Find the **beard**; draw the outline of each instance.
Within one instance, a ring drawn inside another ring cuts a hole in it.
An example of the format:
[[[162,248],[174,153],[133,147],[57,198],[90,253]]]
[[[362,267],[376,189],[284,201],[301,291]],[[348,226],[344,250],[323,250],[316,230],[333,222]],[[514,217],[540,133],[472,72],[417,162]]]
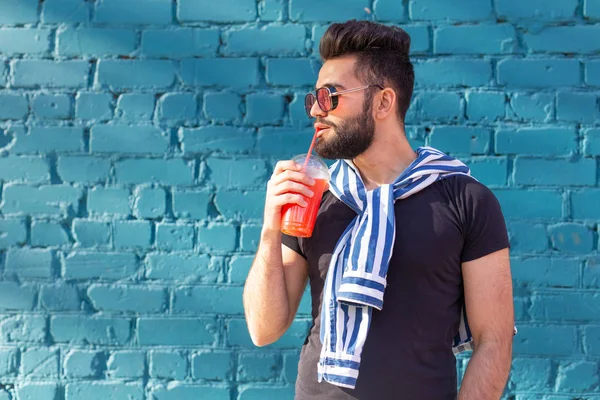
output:
[[[375,122],[372,113],[372,101],[365,101],[363,105],[363,114],[351,117],[337,124],[324,120],[318,120],[318,122],[328,125],[335,132],[330,132],[327,139],[323,137],[319,138],[315,145],[315,152],[320,156],[326,159],[353,159],[361,154],[369,148],[373,141],[375,132]]]

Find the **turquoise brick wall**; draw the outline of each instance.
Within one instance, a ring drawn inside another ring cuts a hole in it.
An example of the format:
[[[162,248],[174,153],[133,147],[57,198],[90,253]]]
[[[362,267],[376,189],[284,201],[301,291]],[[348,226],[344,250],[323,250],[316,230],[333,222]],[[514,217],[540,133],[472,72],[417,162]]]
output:
[[[244,324],[241,291],[259,236],[265,184],[276,160],[307,150],[312,131],[303,109],[302,95],[314,84],[319,66],[317,44],[329,22],[357,18],[400,25],[411,34],[417,86],[406,127],[413,145],[433,145],[468,162],[475,176],[492,188],[501,202],[510,231],[517,321],[513,368],[504,400],[600,400],[600,94],[600,0],[239,0],[1,0],[0,13],[0,400],[98,400],[291,399],[300,348],[309,325],[310,299],[304,298],[296,321],[280,341],[263,349],[254,349]],[[457,368],[462,374],[469,358],[461,356]]]

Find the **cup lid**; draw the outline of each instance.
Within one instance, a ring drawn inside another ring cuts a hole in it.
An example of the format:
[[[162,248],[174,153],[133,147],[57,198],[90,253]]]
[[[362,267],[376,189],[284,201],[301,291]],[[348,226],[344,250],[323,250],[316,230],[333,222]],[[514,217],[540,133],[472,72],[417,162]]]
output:
[[[329,180],[330,177],[328,165],[318,156],[312,153],[309,158],[308,162],[306,166],[307,172],[311,177],[325,179]],[[299,164],[304,165],[307,155],[308,154],[301,154],[292,158],[293,161]]]

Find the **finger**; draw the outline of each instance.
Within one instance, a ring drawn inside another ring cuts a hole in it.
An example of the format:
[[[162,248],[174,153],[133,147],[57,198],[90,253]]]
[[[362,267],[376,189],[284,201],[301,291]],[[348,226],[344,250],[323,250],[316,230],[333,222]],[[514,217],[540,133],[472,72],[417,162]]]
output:
[[[279,206],[283,206],[289,204],[296,204],[302,207],[306,207],[308,204],[306,200],[303,195],[298,194],[290,193],[286,193],[275,197],[275,203]]]
[[[298,193],[303,195],[307,197],[311,197],[314,196],[314,192],[307,186],[303,184],[291,181],[286,181],[273,187],[273,195],[278,195],[289,192]]]
[[[295,171],[299,171],[303,168],[302,167],[301,165],[291,160],[282,160],[284,161],[279,161],[275,166],[273,173],[273,177],[274,176],[278,175],[287,170]]]
[[[271,180],[272,185],[278,185],[286,181],[293,181],[297,182],[302,183],[308,186],[313,186],[315,183],[314,179],[308,175],[301,172],[294,171],[290,170],[287,170],[275,176]]]

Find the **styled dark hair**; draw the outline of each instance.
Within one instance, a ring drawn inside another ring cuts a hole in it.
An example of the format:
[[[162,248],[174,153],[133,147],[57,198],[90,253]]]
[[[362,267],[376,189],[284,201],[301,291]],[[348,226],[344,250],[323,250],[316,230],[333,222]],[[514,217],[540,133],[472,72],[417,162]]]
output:
[[[344,56],[351,55],[356,57],[355,72],[357,77],[365,84],[381,84],[395,90],[397,97],[399,120],[403,122],[411,100],[414,86],[414,70],[409,58],[410,42],[410,37],[405,31],[398,27],[384,25],[368,21],[351,20],[343,23],[334,23],[326,31],[321,40],[319,49],[320,55],[323,61]],[[374,93],[369,91],[371,99]]]

